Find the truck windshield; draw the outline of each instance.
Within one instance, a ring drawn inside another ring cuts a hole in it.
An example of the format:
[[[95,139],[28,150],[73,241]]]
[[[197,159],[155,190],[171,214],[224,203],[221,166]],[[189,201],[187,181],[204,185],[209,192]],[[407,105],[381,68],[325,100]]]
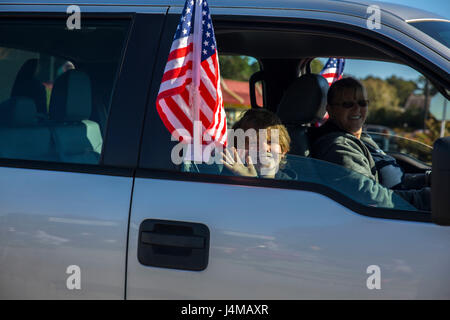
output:
[[[408,23],[425,33],[441,43],[447,47],[450,47],[450,21],[416,21]]]

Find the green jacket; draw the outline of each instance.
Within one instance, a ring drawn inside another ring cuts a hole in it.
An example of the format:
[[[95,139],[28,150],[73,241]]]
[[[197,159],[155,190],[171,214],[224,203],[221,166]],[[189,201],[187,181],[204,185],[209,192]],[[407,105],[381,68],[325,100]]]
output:
[[[365,145],[363,141],[371,141],[376,144],[368,135],[362,133],[361,140],[349,133],[340,130],[338,131],[332,131],[323,135],[316,140],[313,145],[312,155],[315,158],[338,164],[364,175],[378,182],[379,182],[378,173],[376,169],[375,163],[368,149]],[[330,123],[328,121],[326,125]]]
[[[376,143],[371,139],[369,135],[363,133],[360,140],[350,133],[344,131],[337,126],[332,121],[328,121],[321,127],[316,130],[312,139],[312,157],[337,164],[361,174],[375,181],[376,183],[376,188],[373,187],[366,192],[377,192],[377,198],[383,198],[387,202],[392,196],[392,191],[378,184],[379,180],[375,163],[365,143],[370,144],[379,149]],[[395,190],[395,192],[419,210],[423,210],[427,211],[431,210],[430,201],[430,191],[428,187],[421,190]]]

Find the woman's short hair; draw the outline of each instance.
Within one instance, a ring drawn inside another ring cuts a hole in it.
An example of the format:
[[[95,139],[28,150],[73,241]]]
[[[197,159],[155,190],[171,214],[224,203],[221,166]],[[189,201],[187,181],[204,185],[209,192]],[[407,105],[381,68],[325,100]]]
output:
[[[280,119],[277,115],[270,111],[266,109],[260,108],[253,108],[246,111],[242,117],[233,125],[233,130],[240,129],[245,131],[248,129],[254,129],[258,131],[260,129],[268,129],[268,138],[270,138],[271,130],[278,130],[279,142],[281,149],[283,153],[288,153],[290,149],[290,144],[291,140],[288,132],[286,128],[282,123]]]
[[[356,93],[359,89],[360,90],[364,93],[365,93],[365,89],[362,83],[356,79],[351,77],[348,77],[341,79],[334,82],[330,87],[328,91],[327,98],[327,103],[332,106],[335,102],[337,96],[341,94],[346,89],[354,89]]]

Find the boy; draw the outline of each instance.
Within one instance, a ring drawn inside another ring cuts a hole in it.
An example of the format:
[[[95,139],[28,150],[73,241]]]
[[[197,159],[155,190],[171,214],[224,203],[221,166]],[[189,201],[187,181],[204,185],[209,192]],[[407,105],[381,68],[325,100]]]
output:
[[[233,127],[233,133],[230,137],[229,142],[234,142],[235,147],[231,147],[231,152],[226,148],[222,154],[222,162],[226,169],[235,175],[251,177],[255,177],[285,179],[291,179],[296,173],[284,170],[286,154],[290,151],[290,138],[287,130],[275,114],[265,109],[249,109],[243,116]],[[242,142],[240,146],[238,142]]]

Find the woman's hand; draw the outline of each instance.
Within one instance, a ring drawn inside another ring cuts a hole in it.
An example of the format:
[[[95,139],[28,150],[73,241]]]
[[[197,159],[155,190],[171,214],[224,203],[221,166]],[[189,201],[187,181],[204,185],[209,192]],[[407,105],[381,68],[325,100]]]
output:
[[[257,173],[250,156],[247,154],[246,161],[247,165],[243,164],[238,154],[237,150],[233,146],[232,151],[232,155],[225,147],[225,153],[222,152],[222,162],[225,166],[227,168],[236,175],[250,177],[258,177]]]

